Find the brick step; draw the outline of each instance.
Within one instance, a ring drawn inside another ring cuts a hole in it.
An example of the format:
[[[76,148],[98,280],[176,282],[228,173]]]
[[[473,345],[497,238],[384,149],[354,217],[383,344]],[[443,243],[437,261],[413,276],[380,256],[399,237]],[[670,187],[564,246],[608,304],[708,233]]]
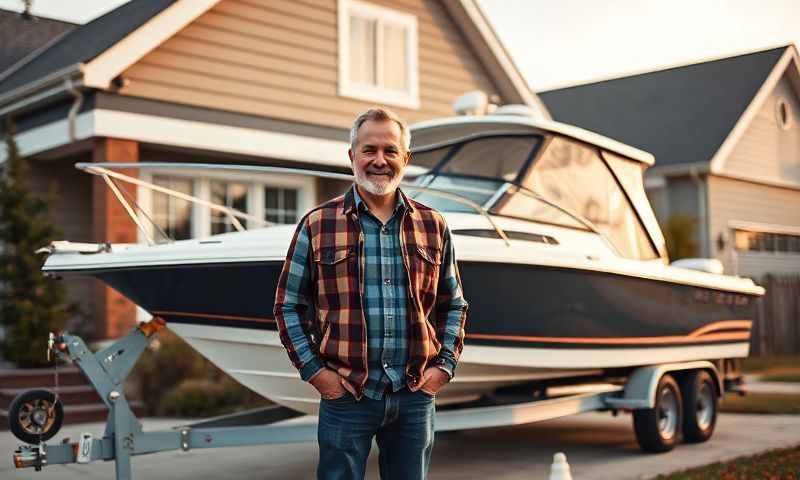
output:
[[[93,403],[95,404],[77,405],[64,405],[64,420],[63,425],[67,425],[92,422],[102,422],[106,421],[109,409],[102,403]],[[145,412],[144,405],[140,402],[131,402],[130,406],[136,416],[141,418]],[[8,430],[8,411],[4,409],[0,409],[0,430]]]
[[[76,405],[98,403],[102,401],[96,391],[90,385],[76,385],[74,386],[60,386],[57,390],[52,387],[10,388],[0,388],[0,407],[7,410],[14,398],[18,395],[26,391],[39,388],[57,392],[59,397],[64,405]]]
[[[54,384],[54,373],[55,369],[49,368],[45,369],[8,369],[0,370],[0,384],[4,388],[35,388],[45,386],[45,388],[52,388]],[[88,381],[77,367],[71,366],[60,366],[58,369],[59,385],[67,386],[82,385],[87,385]]]

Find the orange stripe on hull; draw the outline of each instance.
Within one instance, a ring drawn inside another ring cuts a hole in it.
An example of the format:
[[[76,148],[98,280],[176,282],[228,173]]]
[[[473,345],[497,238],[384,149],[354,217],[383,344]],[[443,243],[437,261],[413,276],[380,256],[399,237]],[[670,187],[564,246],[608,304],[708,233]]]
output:
[[[732,332],[707,335],[700,337],[678,336],[648,337],[611,337],[601,338],[565,337],[539,337],[485,334],[466,334],[467,338],[490,340],[499,340],[546,343],[566,343],[599,345],[597,344],[628,345],[645,344],[650,345],[654,344],[695,343],[700,343],[712,341],[749,340],[750,332]]]
[[[258,317],[235,316],[212,314],[171,311],[153,311],[152,314],[158,316],[171,315],[201,318],[210,318],[234,320],[242,320],[263,323],[271,323],[276,324],[277,322],[274,318]]]
[[[723,330],[751,330],[752,321],[746,320],[727,320],[725,321],[720,321],[709,324],[694,331],[689,334],[690,337],[702,336],[712,332]]]

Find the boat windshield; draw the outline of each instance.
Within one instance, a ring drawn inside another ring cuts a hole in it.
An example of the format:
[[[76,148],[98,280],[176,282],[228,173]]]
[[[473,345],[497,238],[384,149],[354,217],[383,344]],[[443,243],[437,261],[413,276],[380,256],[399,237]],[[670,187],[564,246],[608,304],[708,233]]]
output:
[[[542,136],[538,135],[513,133],[497,134],[469,137],[452,142],[424,147],[414,150],[410,168],[407,174],[415,185],[423,186],[451,192],[467,198],[482,206],[486,206],[498,196],[502,187],[508,183],[516,183],[523,175],[542,142]],[[410,193],[418,200],[440,211],[475,213],[469,205],[446,198],[421,191]]]

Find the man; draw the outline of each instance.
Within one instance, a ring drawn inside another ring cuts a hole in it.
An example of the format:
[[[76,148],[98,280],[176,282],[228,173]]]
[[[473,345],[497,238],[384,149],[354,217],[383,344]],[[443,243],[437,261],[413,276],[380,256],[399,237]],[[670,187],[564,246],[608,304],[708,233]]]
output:
[[[382,108],[373,108],[360,115],[353,124],[349,154],[356,184],[347,193],[311,210],[298,224],[278,285],[274,311],[282,342],[301,377],[317,389],[321,397],[318,432],[320,459],[317,472],[318,479],[362,479],[372,439],[377,438],[381,479],[425,479],[433,444],[434,396],[452,378],[463,344],[467,304],[463,297],[449,231],[440,213],[409,198],[398,187],[411,156],[409,127],[394,113]]]

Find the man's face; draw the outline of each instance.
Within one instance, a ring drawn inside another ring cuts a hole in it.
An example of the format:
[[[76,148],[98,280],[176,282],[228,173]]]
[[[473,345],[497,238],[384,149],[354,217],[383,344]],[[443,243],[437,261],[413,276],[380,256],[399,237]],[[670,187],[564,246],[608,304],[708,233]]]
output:
[[[368,120],[361,125],[358,131],[358,142],[354,149],[348,150],[357,185],[371,194],[379,196],[393,194],[402,180],[404,169],[410,159],[410,152],[406,151],[401,142],[401,131],[399,125],[393,121],[376,121]]]

